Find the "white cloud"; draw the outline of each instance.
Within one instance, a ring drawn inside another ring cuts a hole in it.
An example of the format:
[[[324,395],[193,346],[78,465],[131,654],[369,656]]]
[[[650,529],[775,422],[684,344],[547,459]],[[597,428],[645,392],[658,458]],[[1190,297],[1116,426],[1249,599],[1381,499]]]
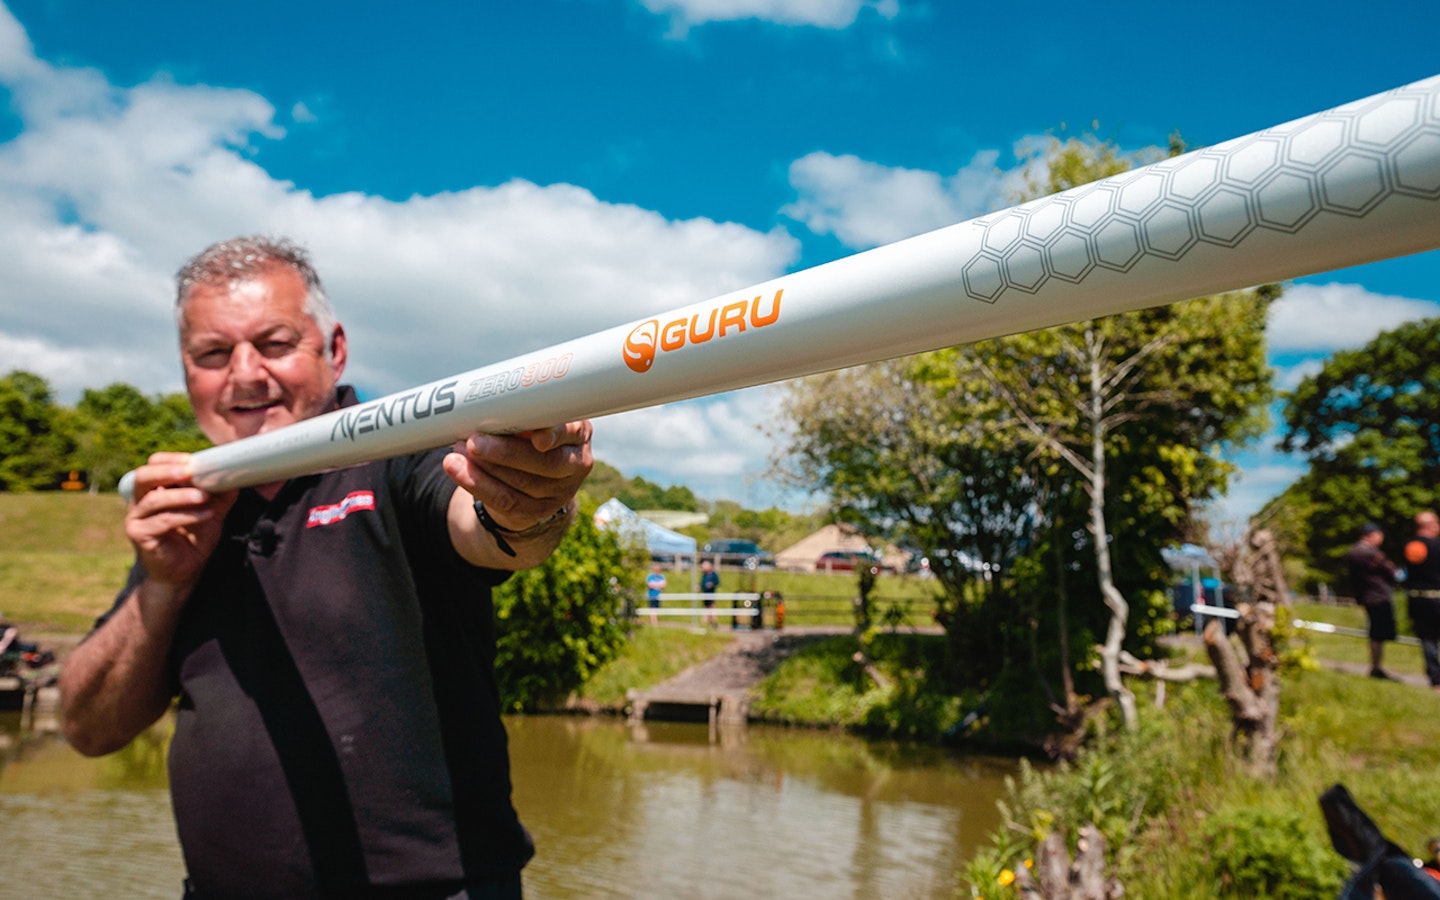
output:
[[[31,74],[39,65],[34,56],[33,46],[22,26],[6,6],[0,3],[0,80],[11,82],[24,78]]]
[[[1277,367],[1272,377],[1272,384],[1277,390],[1287,392],[1293,391],[1304,379],[1319,373],[1323,367],[1325,360],[1319,357],[1304,360],[1294,365]]]
[[[242,233],[288,233],[309,247],[351,337],[350,379],[371,395],[392,392],[772,278],[794,261],[799,244],[780,228],[767,233],[701,218],[677,221],[635,206],[602,202],[582,187],[511,182],[397,202],[356,192],[317,197],[303,186],[275,179],[251,159],[258,142],[285,139],[272,103],[251,91],[178,84],[164,76],[130,87],[112,85],[97,71],[62,68],[37,59],[22,29],[0,4],[0,85],[9,90],[23,130],[0,149],[0,371],[23,367],[45,377],[67,403],[82,389],[124,380],[147,392],[179,390],[172,311],[172,272],[209,242]],[[729,434],[718,455],[673,447],[665,482],[687,481],[686,465],[733,481],[758,470],[741,456],[765,457],[741,422],[745,401],[722,399],[700,412],[681,404],[651,414],[690,430]],[[643,442],[607,436],[618,455]],[[607,459],[628,472],[630,459]]]
[[[814,152],[790,164],[790,182],[800,196],[781,212],[801,222],[817,234],[832,234],[851,249],[874,247],[972,218],[999,207],[1005,198],[1013,194],[1027,171],[1025,166],[1006,171],[997,168],[998,151],[990,150],[977,153],[968,164],[949,177],[923,170],[889,167],[853,156]]]
[[[179,362],[173,359],[151,360],[147,371],[140,371],[133,360],[123,360],[74,346],[62,346],[37,338],[16,338],[0,332],[0,359],[4,359],[3,372],[19,369],[44,374],[53,391],[64,395],[77,396],[84,388],[97,388],[116,382],[136,383],[141,380],[135,375],[143,375],[150,383],[161,383],[179,374]]]
[[[1390,330],[1407,321],[1440,315],[1440,303],[1372,293],[1359,285],[1334,283],[1322,284],[1303,283],[1290,287],[1270,309],[1266,335],[1272,352],[1328,352],[1362,346],[1383,331]]]
[[[293,105],[290,113],[292,121],[305,124],[317,122],[318,117],[305,102],[299,101]]]
[[[766,478],[773,442],[763,429],[777,419],[781,387],[759,386],[711,398],[625,412],[596,422],[595,454],[604,460],[624,459],[630,462],[623,470],[628,475],[638,474],[667,484],[678,467],[684,472],[683,483],[700,497],[735,500],[750,508],[793,505],[799,498],[785,496]]]
[[[853,25],[864,8],[872,8],[883,18],[894,18],[898,12],[898,0],[640,0],[642,6],[653,14],[670,16],[673,37],[683,36],[688,27],[713,22],[753,19],[789,26],[808,26],[839,30]]]

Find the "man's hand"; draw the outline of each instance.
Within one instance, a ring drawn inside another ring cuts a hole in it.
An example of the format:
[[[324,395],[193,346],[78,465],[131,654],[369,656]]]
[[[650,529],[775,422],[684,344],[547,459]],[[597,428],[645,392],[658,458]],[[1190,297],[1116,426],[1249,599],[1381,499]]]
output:
[[[187,453],[156,453],[135,472],[134,490],[124,526],[147,576],[100,628],[89,636],[68,657],[60,675],[65,734],[71,745],[86,756],[117,751],[165,712],[173,694],[164,669],[179,619],[210,555],[218,544],[224,519],[238,494],[211,494],[192,485]]]
[[[218,543],[225,516],[235,500],[237,493],[211,494],[192,485],[189,467],[189,453],[155,453],[146,464],[135,470],[133,498],[126,515],[125,530],[151,582],[187,592],[198,578],[206,562]]]
[[[532,540],[512,542],[520,557],[509,560],[495,549],[493,538],[481,528],[472,506],[472,498],[480,501],[493,521],[508,533],[523,533],[553,518],[557,512],[573,504],[574,496],[594,465],[591,448],[592,425],[588,420],[583,420],[517,435],[474,434],[456,445],[443,461],[444,470],[459,487],[451,504],[449,520],[452,540],[460,553],[475,564],[512,568],[534,565],[545,558],[562,537],[564,521]]]

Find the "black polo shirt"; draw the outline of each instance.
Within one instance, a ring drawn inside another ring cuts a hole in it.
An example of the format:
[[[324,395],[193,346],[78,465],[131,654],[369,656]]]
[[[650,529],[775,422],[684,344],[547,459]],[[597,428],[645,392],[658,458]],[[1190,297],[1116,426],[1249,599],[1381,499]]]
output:
[[[199,896],[363,896],[371,885],[453,884],[512,876],[534,852],[511,804],[507,748],[493,672],[495,641],[491,590],[507,573],[473,568],[453,551],[445,518],[454,485],[440,468],[441,450],[290,480],[272,502],[245,489],[225,521],[224,536],[182,614],[169,665],[180,700],[169,762],[174,811],[189,876]],[[121,601],[144,573],[134,570]]]
[[[1404,551],[1407,562],[1407,572],[1406,589],[1412,591],[1440,591],[1440,539],[1415,536],[1406,544]]]

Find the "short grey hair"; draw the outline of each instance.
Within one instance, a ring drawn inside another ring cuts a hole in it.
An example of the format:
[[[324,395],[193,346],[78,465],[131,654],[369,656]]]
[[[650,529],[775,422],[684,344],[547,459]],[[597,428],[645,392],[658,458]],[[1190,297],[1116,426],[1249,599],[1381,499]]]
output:
[[[306,250],[290,238],[259,235],[248,235],[214,243],[186,263],[177,273],[176,317],[178,326],[184,327],[184,308],[192,291],[202,285],[226,285],[257,276],[274,267],[290,268],[302,277],[306,287],[305,313],[314,321],[324,338],[324,353],[327,360],[331,360],[333,337],[337,322],[333,307]]]

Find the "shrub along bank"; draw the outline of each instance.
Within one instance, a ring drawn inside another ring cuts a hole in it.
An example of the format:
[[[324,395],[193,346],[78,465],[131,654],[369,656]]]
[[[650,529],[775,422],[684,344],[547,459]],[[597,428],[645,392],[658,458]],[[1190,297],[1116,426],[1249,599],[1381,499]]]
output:
[[[1056,828],[1072,837],[1085,822],[1095,822],[1107,839],[1115,872],[1129,896],[1178,898],[1334,898],[1350,868],[1331,846],[1317,799],[1329,786],[1342,782],[1388,837],[1415,856],[1424,855],[1426,841],[1440,830],[1440,697],[1422,688],[1328,671],[1291,672],[1282,695],[1283,738],[1278,775],[1272,779],[1253,779],[1228,751],[1229,716],[1212,685],[1198,683],[1170,689],[1164,710],[1142,705],[1141,727],[1135,734],[1100,734],[1074,763],[1043,772],[1029,770],[1014,784],[1004,812],[1007,823],[961,875],[972,897],[1018,897],[1008,875],[1034,857],[1040,836]]]

